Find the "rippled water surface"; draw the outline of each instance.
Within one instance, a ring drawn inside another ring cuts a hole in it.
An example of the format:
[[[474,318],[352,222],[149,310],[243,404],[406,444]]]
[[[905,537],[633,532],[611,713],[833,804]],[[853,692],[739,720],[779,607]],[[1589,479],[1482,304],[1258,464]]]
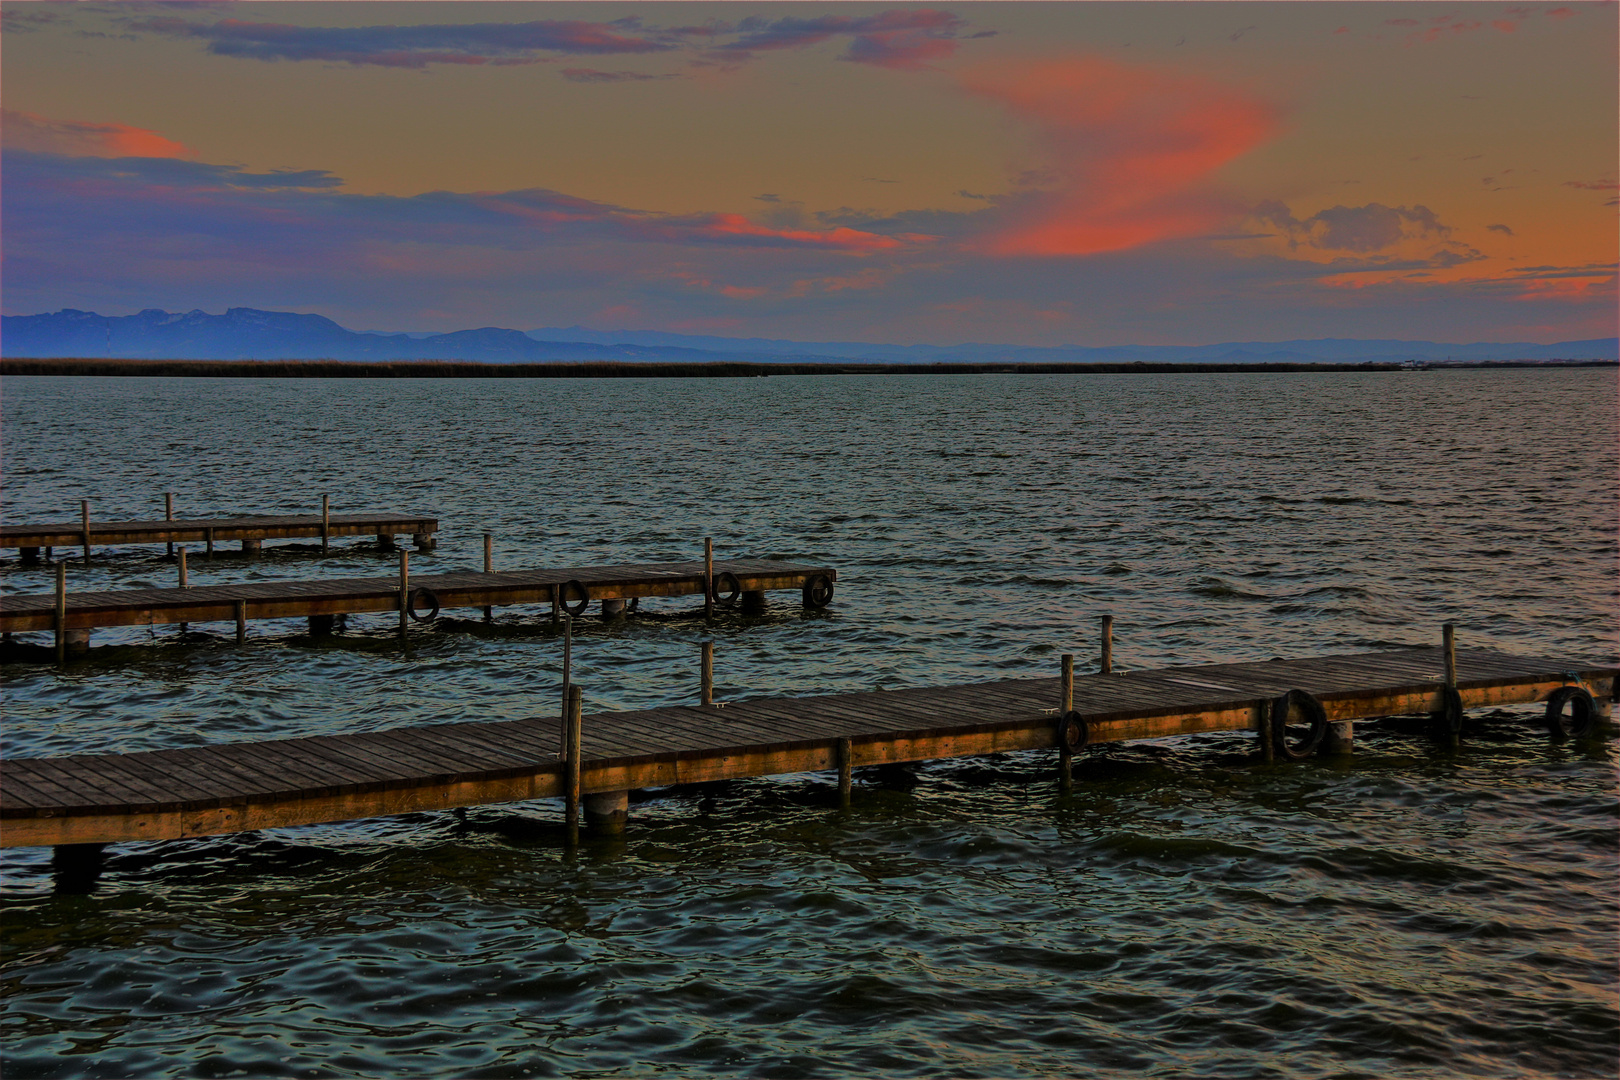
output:
[[[627,837],[564,851],[554,802],[113,849],[94,892],[55,891],[46,850],[6,849],[0,891],[0,1066],[16,1077],[841,1075],[944,1076],[1614,1076],[1619,1055],[1616,759],[1612,739],[1552,744],[1527,709],[1496,709],[1455,754],[1434,748],[1413,721],[1358,724],[1355,757],[1264,767],[1237,733],[1109,747],[1077,760],[1075,793],[1059,796],[1047,754],[968,759],[858,777],[852,810],[835,810],[823,775],[638,793]],[[487,530],[500,567],[696,558],[710,535],[721,557],[776,557],[836,565],[839,593],[827,612],[807,614],[784,592],[763,617],[704,623],[690,599],[649,602],[627,623],[583,627],[573,659],[590,711],[692,701],[700,641],[716,639],[719,698],[894,688],[1055,672],[1060,652],[1094,656],[1096,615],[1114,614],[1118,666],[1248,660],[1430,642],[1451,618],[1463,644],[1611,662],[1616,652],[1616,379],[1613,370],[1478,372],[562,381],[7,379],[3,388],[4,520],[73,520],[86,497],[100,518],[157,516],[169,490],[181,515],[250,512],[389,509],[439,515],[439,550],[411,557],[414,573],[479,568]],[[23,662],[0,668],[6,756],[135,750],[555,711],[561,648],[540,610],[510,609],[489,628],[458,612],[399,647],[389,616],[355,617],[338,637],[313,642],[296,622],[253,624],[241,649],[229,624],[97,632],[91,656],[63,672]],[[332,555],[288,541],[258,560],[192,558],[192,583],[392,573],[395,556],[340,540]],[[70,566],[70,588],[166,586],[177,572],[159,549],[130,548]],[[48,592],[51,570],[3,563],[6,592]]]

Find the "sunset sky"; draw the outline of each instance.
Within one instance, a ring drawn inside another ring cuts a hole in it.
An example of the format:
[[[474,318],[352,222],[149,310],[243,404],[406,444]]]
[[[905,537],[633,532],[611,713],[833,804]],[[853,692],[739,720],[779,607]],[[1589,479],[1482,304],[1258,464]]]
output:
[[[441,331],[480,326],[563,326],[892,343],[1177,344],[1320,337],[1554,341],[1616,334],[1617,5],[1301,3],[638,4],[318,3],[3,5],[3,302],[6,315],[76,307],[107,314],[242,306],[321,313],[355,329]]]

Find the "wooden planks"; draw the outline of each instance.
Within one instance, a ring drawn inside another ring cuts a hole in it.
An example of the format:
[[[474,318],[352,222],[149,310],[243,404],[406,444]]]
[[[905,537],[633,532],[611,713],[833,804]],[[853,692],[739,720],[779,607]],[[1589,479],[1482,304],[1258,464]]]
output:
[[[480,722],[114,755],[0,761],[0,843],[6,846],[162,839],[557,796],[564,780],[558,717],[511,722]],[[801,698],[756,699],[709,706],[677,706],[585,717],[579,782],[584,793],[1049,747],[1062,691],[1056,677]],[[1273,696],[1295,687],[1319,697],[1331,720],[1435,709],[1440,705],[1439,649],[1409,650],[1076,676],[1073,700],[1093,743],[1222,730],[1257,730]],[[1536,702],[1576,678],[1598,697],[1612,698],[1620,669],[1465,649],[1458,653],[1458,688],[1466,706]]]
[[[352,536],[374,534],[436,534],[439,522],[435,517],[381,512],[355,514],[322,515],[268,515],[166,520],[89,521],[89,542],[106,545],[310,538],[323,536],[323,523],[329,536]],[[29,548],[83,545],[87,533],[83,522],[0,526],[0,548]]]
[[[67,629],[237,620],[239,603],[245,620],[393,611],[399,610],[398,577],[388,577],[259,582],[158,589],[68,592]],[[675,563],[597,566],[488,573],[462,572],[437,575],[412,575],[411,587],[431,590],[442,608],[550,604],[552,588],[573,580],[585,584],[593,601],[636,597],[695,595],[703,592],[702,563]],[[835,569],[754,559],[716,562],[716,572],[734,573],[745,591],[801,589],[816,575],[836,581]],[[0,631],[11,633],[53,629],[56,598],[52,594],[0,595]]]

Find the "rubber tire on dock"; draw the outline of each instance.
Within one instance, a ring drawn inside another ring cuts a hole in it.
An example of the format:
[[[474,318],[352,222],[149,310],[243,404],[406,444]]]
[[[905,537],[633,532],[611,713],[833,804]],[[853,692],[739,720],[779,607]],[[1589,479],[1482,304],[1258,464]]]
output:
[[[1318,747],[1325,736],[1328,724],[1324,708],[1314,696],[1298,688],[1284,692],[1273,700],[1271,718],[1271,733],[1276,754],[1283,759],[1296,761],[1308,758]],[[1290,745],[1288,740],[1287,725],[1290,707],[1297,704],[1310,720],[1309,732],[1303,741]]]
[[[1080,749],[1089,744],[1089,728],[1083,716],[1077,711],[1072,710],[1058,718],[1053,732],[1057,743],[1060,747],[1066,746],[1071,750]]]
[[[1443,741],[1450,741],[1460,738],[1463,727],[1465,716],[1460,694],[1455,687],[1443,686],[1441,690],[1443,706],[1441,711],[1430,714],[1431,732],[1434,738]]]
[[[435,594],[429,589],[425,587],[417,587],[410,592],[407,605],[407,613],[412,620],[418,622],[430,622],[437,617],[440,611],[440,604]],[[425,605],[428,614],[423,615],[418,613],[418,604]]]
[[[565,613],[573,617],[582,616],[587,610],[590,600],[590,593],[584,583],[576,579],[571,579],[559,587],[558,595],[559,605]],[[571,591],[577,593],[580,598],[576,603],[571,605],[566,599]]]
[[[716,605],[727,607],[733,606],[740,598],[742,594],[742,587],[738,578],[730,572],[722,572],[713,578],[712,586],[714,591],[713,600]]]
[[[825,608],[830,602],[833,597],[834,589],[832,581],[824,574],[816,574],[803,586],[802,597],[804,607],[817,610]]]
[[[1596,714],[1595,703],[1590,693],[1580,686],[1563,686],[1553,691],[1547,700],[1545,718],[1549,732],[1555,740],[1583,737],[1591,731]],[[1565,704],[1570,706],[1569,716],[1565,715]]]

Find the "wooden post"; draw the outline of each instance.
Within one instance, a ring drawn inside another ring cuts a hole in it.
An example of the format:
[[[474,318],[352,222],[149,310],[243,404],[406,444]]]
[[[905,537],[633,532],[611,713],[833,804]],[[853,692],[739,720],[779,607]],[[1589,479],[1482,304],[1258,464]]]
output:
[[[165,521],[173,522],[173,492],[166,492],[164,496],[165,502]],[[171,559],[174,555],[174,543],[171,539],[167,544],[167,554]]]
[[[1457,683],[1455,644],[1455,624],[1447,621],[1443,626],[1444,681],[1446,686],[1454,689]]]
[[[1067,653],[1061,655],[1061,692],[1060,715],[1064,715],[1073,710],[1074,678],[1074,655]]]
[[[81,512],[83,555],[84,561],[88,566],[91,556],[91,532],[90,527],[89,504],[88,500],[81,500]]]
[[[493,574],[492,545],[492,534],[486,532],[483,537],[484,543],[484,573]],[[485,623],[492,622],[493,610],[491,605],[485,605],[483,611]]]
[[[701,644],[700,675],[700,704],[706,706],[713,704],[713,676],[714,644],[711,640]]]
[[[189,588],[186,549],[182,547],[178,553],[177,565],[178,567],[178,581],[179,587],[183,589]]]
[[[1100,674],[1111,674],[1113,670],[1113,616],[1104,614],[1101,618],[1101,647]]]
[[[205,528],[206,550],[206,558],[212,560],[214,553],[214,529],[211,525]]]
[[[568,704],[572,687],[571,676],[572,617],[565,613],[563,617],[564,635],[564,650],[562,680],[562,693],[563,715],[566,724]],[[566,757],[566,740],[563,751]]]
[[[579,808],[581,791],[582,717],[582,693],[579,687],[568,688],[565,730],[565,818],[567,841],[570,846],[577,846],[579,837]]]
[[[236,640],[238,644],[244,643],[246,635],[246,600],[236,600],[235,605],[236,631]]]
[[[705,616],[712,619],[714,594],[713,577],[713,547],[712,538],[705,538],[704,601]]]
[[[402,549],[399,553],[399,635],[402,641],[408,640],[409,584],[409,552]]]
[[[560,584],[553,583],[549,586],[551,606],[551,624],[554,629],[558,626],[561,617]]]
[[[846,810],[850,805],[852,790],[852,741],[848,738],[839,738],[837,742],[838,788],[839,807]]]
[[[55,640],[58,666],[65,666],[66,654],[66,570],[65,561],[56,563]]]
[[[322,553],[328,552],[329,548],[330,518],[329,495],[323,492],[322,499],[321,546]]]

